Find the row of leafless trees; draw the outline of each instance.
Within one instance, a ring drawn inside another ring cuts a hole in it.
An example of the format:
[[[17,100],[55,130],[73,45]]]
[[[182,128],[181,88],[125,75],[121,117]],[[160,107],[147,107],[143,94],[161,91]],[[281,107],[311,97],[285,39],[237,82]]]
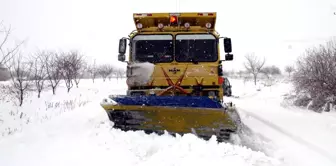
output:
[[[259,75],[263,75],[267,78],[269,79],[272,77],[281,75],[282,73],[279,67],[275,66],[276,65],[265,66],[265,62],[266,62],[265,58],[261,59],[261,58],[252,53],[245,55],[245,59],[244,66],[245,70],[235,71],[223,71],[225,76],[229,76],[229,75],[233,76],[234,75],[238,76],[239,78],[246,77],[246,75],[252,75],[254,83],[255,85],[259,76]],[[294,72],[294,66],[290,65],[287,65],[284,70],[289,76],[289,77],[292,75],[290,74]]]
[[[42,51],[37,53],[33,60],[32,64],[34,64],[34,74],[33,78],[37,86],[38,92],[40,93],[42,89],[44,81],[47,80],[52,89],[53,94],[56,94],[56,89],[62,79],[64,80],[68,93],[75,83],[76,87],[77,87],[84,73],[85,67],[85,61],[83,55],[78,52],[79,51],[59,52],[46,51]]]
[[[23,56],[20,52],[18,55],[14,55],[7,63],[13,88],[10,89],[10,92],[18,98],[20,107],[22,105],[24,97],[29,91],[36,90],[39,98],[42,91],[49,85],[52,89],[52,93],[55,94],[58,86],[61,80],[64,80],[68,91],[68,93],[75,83],[77,87],[82,76],[84,70],[85,62],[82,55],[76,51],[64,52],[40,51],[35,54],[31,56]]]
[[[94,82],[97,77],[101,77],[105,83],[107,77],[110,81],[112,77],[117,78],[117,79],[125,77],[126,73],[126,71],[122,69],[119,69],[110,64],[106,64],[98,65],[98,67],[95,63],[89,66],[88,66],[87,70],[93,82],[94,84]]]
[[[93,80],[98,76],[101,76],[103,78],[104,82],[108,76],[115,74],[118,78],[122,77],[122,70],[116,70],[113,65],[107,64],[100,65],[96,67],[95,65],[88,66],[84,58],[84,56],[77,51],[62,52],[46,51],[40,51],[35,54],[27,58],[27,56],[25,57],[20,54],[12,58],[9,64],[9,68],[10,78],[12,79],[13,87],[15,87],[11,89],[11,93],[14,93],[19,100],[20,106],[22,105],[24,97],[28,92],[32,90],[36,90],[39,99],[42,91],[47,87],[51,87],[52,92],[55,96],[56,90],[62,80],[64,81],[68,94],[75,85],[78,89],[78,86],[85,73],[86,69],[90,73],[94,73],[90,75]]]
[[[23,103],[23,101],[28,92],[35,90],[40,98],[41,92],[47,87],[51,87],[53,94],[56,94],[56,90],[62,80],[64,81],[68,92],[76,85],[77,89],[81,79],[88,73],[93,81],[98,77],[102,77],[104,82],[108,76],[110,79],[112,74],[119,78],[124,77],[125,73],[124,70],[117,70],[114,66],[110,64],[96,65],[95,63],[92,65],[88,65],[83,54],[76,50],[70,51],[48,51],[50,50],[39,51],[32,55],[21,54],[20,47],[22,42],[12,47],[5,45],[9,43],[9,37],[11,33],[11,29],[4,26],[0,22],[0,81],[11,79],[12,87],[7,90],[18,99],[20,107]]]

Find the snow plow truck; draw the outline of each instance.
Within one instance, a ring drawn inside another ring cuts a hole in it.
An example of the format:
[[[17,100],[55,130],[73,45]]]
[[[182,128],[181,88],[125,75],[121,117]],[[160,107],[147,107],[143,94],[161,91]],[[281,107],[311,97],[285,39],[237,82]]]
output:
[[[119,51],[118,60],[127,63],[127,81],[128,89],[125,95],[111,95],[101,103],[114,127],[123,131],[136,131],[141,130],[148,134],[153,132],[160,134],[167,132],[173,135],[191,133],[206,140],[210,139],[214,134],[219,142],[229,140],[231,135],[238,131],[239,116],[233,104],[224,102],[223,97],[223,62],[233,60],[231,38],[223,37],[215,30],[216,12],[209,13],[134,13],[133,17],[136,28],[128,37],[124,37],[119,40]],[[219,42],[223,39],[225,59],[221,60]],[[127,44],[130,48],[127,51]]]

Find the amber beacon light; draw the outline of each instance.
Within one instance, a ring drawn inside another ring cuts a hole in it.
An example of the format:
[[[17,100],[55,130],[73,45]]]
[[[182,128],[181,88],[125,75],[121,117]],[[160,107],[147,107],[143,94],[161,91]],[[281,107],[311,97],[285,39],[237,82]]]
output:
[[[177,24],[177,16],[170,16],[170,23],[173,24]]]

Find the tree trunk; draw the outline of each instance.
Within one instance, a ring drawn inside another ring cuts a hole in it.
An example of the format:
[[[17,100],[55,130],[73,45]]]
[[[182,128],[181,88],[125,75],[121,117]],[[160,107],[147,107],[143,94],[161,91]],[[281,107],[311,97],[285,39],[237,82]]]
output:
[[[253,75],[254,79],[254,83],[256,86],[257,76],[258,75]]]
[[[21,107],[23,103],[23,90],[21,88],[20,93],[20,101],[19,104],[20,102],[19,106]]]
[[[52,86],[52,91],[54,96],[55,95],[55,91],[56,87]]]
[[[77,89],[79,84],[80,80],[79,78],[77,82],[75,78],[74,82],[75,80],[76,87]]]

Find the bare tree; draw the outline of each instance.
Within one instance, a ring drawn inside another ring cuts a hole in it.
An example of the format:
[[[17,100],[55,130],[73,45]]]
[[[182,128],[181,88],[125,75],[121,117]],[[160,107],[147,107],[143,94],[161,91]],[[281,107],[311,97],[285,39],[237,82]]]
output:
[[[265,63],[265,57],[263,60],[259,60],[254,54],[247,54],[245,57],[247,61],[248,62],[244,63],[245,69],[246,69],[248,73],[252,74],[254,79],[254,84],[256,85],[258,75],[261,71]]]
[[[320,47],[307,50],[305,55],[301,57],[297,60],[297,68],[293,75],[293,81],[295,89],[298,93],[303,93],[307,95],[313,102],[311,109],[316,111],[320,109],[324,104],[329,103],[336,104],[336,44],[336,40],[331,40],[325,45],[321,45]]]
[[[89,66],[88,69],[88,71],[93,82],[94,84],[95,78],[96,78],[98,74],[98,70],[96,66],[96,65],[95,61],[94,64]]]
[[[70,51],[69,56],[71,56],[71,62],[73,73],[73,79],[75,83],[77,88],[80,81],[84,74],[86,64],[85,63],[84,56],[77,51]]]
[[[56,89],[58,86],[62,77],[62,75],[59,63],[59,56],[57,52],[52,52],[48,51],[48,53],[44,54],[43,55],[43,62],[44,62],[48,80],[52,89],[53,94],[55,95],[56,93]]]
[[[70,54],[66,53],[61,53],[61,57],[60,55],[58,59],[58,64],[61,74],[62,77],[65,82],[67,88],[67,92],[69,93],[71,88],[72,88],[74,84],[73,83],[74,73],[73,64],[75,60],[75,57]]]
[[[2,20],[0,23],[0,66],[8,66],[7,62],[8,62],[18,53],[19,49],[19,48],[23,43],[23,41],[18,44],[17,44],[12,48],[7,48],[6,45],[8,42],[10,35],[12,31],[11,32],[11,27],[8,28],[4,26]]]
[[[32,69],[34,82],[35,82],[35,86],[38,93],[38,98],[40,98],[40,95],[45,86],[45,80],[47,79],[46,64],[45,62],[44,64],[43,57],[47,55],[48,55],[48,53],[44,51],[40,51],[36,53],[35,56],[31,57],[33,58],[32,61],[34,65],[33,65]]]
[[[112,65],[108,64],[103,64],[105,65],[100,65],[98,69],[98,74],[102,77],[104,82],[105,82],[106,78],[114,72],[114,67]]]
[[[290,78],[292,72],[294,72],[294,67],[292,66],[286,66],[285,68],[285,72],[287,72]]]
[[[11,58],[12,62],[10,65],[10,74],[12,82],[12,89],[10,89],[10,92],[15,95],[19,102],[19,106],[22,106],[24,99],[25,96],[30,89],[32,85],[29,79],[31,78],[31,70],[33,66],[33,63],[31,62],[26,62],[22,60],[22,55],[20,54],[19,56]]]

